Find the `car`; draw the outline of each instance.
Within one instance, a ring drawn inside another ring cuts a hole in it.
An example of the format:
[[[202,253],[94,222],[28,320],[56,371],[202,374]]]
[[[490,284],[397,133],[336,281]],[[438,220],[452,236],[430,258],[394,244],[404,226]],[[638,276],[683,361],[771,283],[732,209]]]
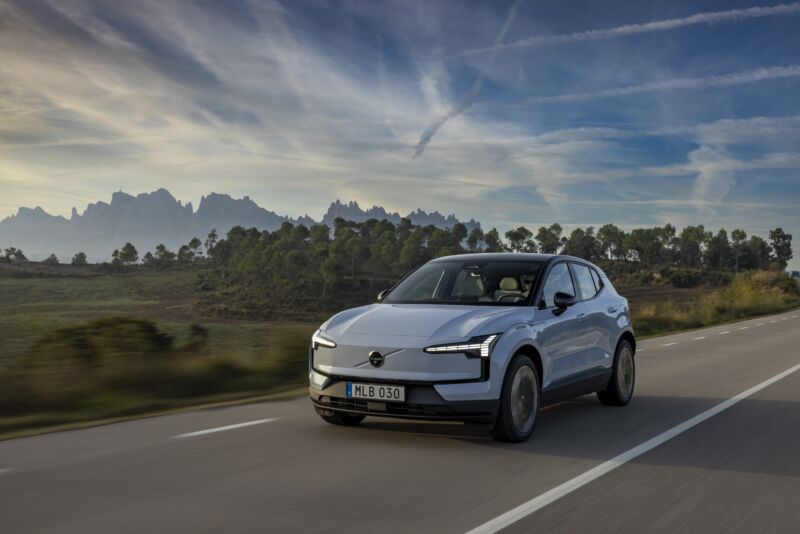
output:
[[[330,318],[313,334],[309,351],[309,395],[318,414],[328,423],[347,426],[359,424],[366,416],[458,421],[484,426],[496,440],[521,443],[532,434],[541,407],[581,395],[596,393],[601,404],[625,407],[630,401],[634,392],[636,344],[627,300],[619,295],[600,267],[575,256],[524,253],[478,253],[443,257],[426,263],[377,296],[379,302],[343,311]]]

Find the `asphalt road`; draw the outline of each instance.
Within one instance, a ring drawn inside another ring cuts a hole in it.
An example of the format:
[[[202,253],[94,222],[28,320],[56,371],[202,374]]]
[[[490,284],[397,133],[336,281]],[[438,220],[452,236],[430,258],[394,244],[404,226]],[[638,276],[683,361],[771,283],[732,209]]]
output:
[[[490,532],[502,528],[515,532],[800,532],[800,311],[640,342],[636,398],[627,408],[604,407],[591,395],[543,410],[532,440],[523,444],[500,444],[462,425],[368,419],[357,429],[323,424],[305,399],[196,411],[93,428],[0,442],[0,533],[23,532],[384,532]]]

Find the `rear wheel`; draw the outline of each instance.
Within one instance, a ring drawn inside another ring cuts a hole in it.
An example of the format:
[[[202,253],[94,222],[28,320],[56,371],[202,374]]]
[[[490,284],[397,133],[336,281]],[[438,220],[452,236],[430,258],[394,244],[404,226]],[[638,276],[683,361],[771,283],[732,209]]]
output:
[[[613,406],[623,406],[629,403],[633,395],[635,380],[635,364],[633,348],[628,341],[624,340],[619,343],[615,357],[613,371],[611,379],[606,390],[597,392],[597,395],[602,404]]]
[[[341,412],[318,412],[321,418],[328,423],[341,426],[353,426],[357,425],[363,421],[365,417],[364,415],[352,414]]]
[[[534,362],[526,355],[517,355],[512,361],[509,366],[504,380],[499,413],[495,426],[490,433],[493,438],[500,441],[513,442],[523,442],[532,434],[536,421],[540,403],[540,391],[538,374]]]

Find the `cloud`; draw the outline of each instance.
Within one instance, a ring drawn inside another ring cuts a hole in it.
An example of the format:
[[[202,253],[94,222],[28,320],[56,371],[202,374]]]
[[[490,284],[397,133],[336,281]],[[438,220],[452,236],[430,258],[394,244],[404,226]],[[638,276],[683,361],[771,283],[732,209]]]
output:
[[[413,159],[420,157],[438,130],[451,119],[467,111],[472,105],[476,97],[482,88],[484,81],[484,77],[480,75],[458,103],[428,126],[422,133],[418,142],[414,149]],[[521,0],[515,0],[509,9],[506,19],[499,32],[495,40],[493,47],[492,59],[501,45],[511,25],[515,19]]]
[[[564,94],[551,96],[534,97],[531,101],[535,103],[553,103],[595,99],[680,89],[694,89],[729,86],[776,79],[796,77],[800,76],[800,65],[790,65],[788,66],[760,68],[731,74],[709,76],[694,78],[680,78],[637,85],[633,85],[593,92]]]
[[[669,19],[639,24],[631,24],[605,29],[598,29],[564,34],[548,35],[531,37],[508,43],[491,47],[467,50],[457,56],[465,56],[491,53],[495,54],[498,50],[533,47],[575,42],[605,40],[640,34],[670,30],[695,25],[744,20],[777,15],[786,15],[800,12],[800,3],[791,3],[772,6],[756,6],[751,8],[701,13],[682,18]]]

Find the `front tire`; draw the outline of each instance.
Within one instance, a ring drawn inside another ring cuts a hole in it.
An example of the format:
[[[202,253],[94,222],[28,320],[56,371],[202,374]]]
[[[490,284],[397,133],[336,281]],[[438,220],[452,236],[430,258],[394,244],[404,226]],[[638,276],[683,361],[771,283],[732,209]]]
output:
[[[534,429],[540,405],[540,383],[535,364],[528,356],[520,354],[514,357],[507,370],[503,384],[499,413],[496,423],[490,434],[495,440],[509,442],[523,442],[530,436]]]
[[[364,415],[355,414],[351,414],[343,412],[330,412],[326,413],[322,412],[318,412],[321,418],[328,423],[339,426],[353,426],[357,425],[363,421],[365,417]]]
[[[635,380],[635,367],[634,352],[631,345],[626,339],[620,342],[615,356],[612,376],[606,390],[597,392],[597,396],[601,403],[611,406],[624,406],[629,403],[633,395]]]

